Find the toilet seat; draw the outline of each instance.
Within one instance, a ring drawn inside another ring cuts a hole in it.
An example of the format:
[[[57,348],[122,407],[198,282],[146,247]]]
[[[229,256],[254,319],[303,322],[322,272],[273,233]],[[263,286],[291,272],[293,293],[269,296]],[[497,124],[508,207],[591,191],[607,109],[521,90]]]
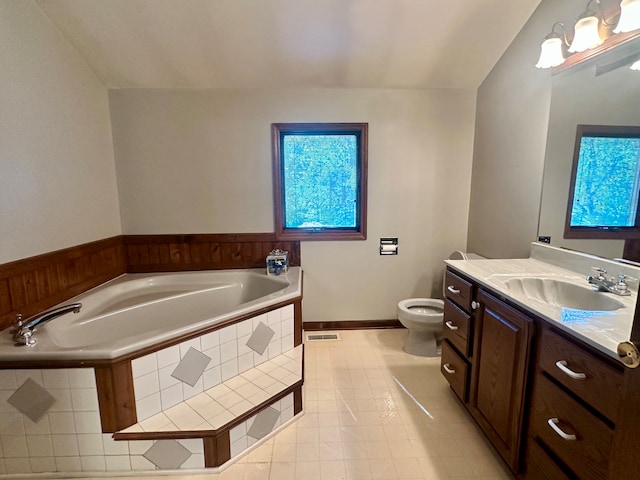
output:
[[[444,306],[444,300],[428,298],[413,298],[403,300],[398,303],[398,317],[400,320],[404,319],[425,324],[437,324],[441,323],[443,314]]]

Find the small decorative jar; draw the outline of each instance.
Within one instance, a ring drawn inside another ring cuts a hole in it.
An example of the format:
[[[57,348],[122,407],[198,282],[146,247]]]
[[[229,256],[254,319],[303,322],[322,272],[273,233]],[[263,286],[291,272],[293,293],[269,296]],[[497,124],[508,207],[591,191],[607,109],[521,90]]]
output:
[[[273,249],[269,254],[266,259],[267,275],[279,275],[288,271],[289,265],[288,252],[277,249]]]

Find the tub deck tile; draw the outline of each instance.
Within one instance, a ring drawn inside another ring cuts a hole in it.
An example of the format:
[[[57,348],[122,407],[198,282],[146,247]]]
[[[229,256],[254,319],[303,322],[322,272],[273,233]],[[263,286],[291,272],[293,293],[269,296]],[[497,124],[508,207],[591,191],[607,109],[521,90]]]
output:
[[[302,380],[302,344],[286,352],[191,398],[121,431],[120,433],[199,431],[216,430],[260,404]]]

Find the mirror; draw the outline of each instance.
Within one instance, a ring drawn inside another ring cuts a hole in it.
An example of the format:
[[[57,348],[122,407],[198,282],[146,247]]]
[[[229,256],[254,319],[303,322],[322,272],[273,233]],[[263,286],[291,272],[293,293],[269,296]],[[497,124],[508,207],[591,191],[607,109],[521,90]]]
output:
[[[594,66],[571,69],[553,77],[540,213],[538,235],[551,237],[551,245],[563,247],[611,258],[623,257],[624,239],[564,239],[564,232],[569,196],[577,126],[581,124],[594,125],[633,125],[640,126],[640,71],[631,70],[627,64],[596,77]]]

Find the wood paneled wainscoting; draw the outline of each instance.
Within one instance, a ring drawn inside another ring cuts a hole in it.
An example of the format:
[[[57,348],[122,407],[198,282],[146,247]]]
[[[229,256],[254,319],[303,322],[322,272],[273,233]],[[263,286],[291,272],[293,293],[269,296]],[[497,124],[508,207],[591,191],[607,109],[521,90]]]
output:
[[[16,323],[16,314],[21,313],[25,319],[126,272],[126,260],[122,237],[118,236],[15,261],[0,266],[0,329],[6,328]]]
[[[258,268],[265,267],[265,258],[275,247],[289,252],[290,266],[300,266],[300,244],[296,241],[278,242],[275,238],[275,234],[207,234],[163,235],[127,235],[123,237],[126,255],[127,271],[131,273],[142,272],[250,268]]]
[[[279,248],[289,252],[291,266],[300,266],[300,245],[298,241],[277,242],[274,233],[245,233],[241,234],[183,234],[161,235],[131,235],[117,236],[0,265],[0,330],[14,324],[18,312],[27,318],[124,273],[246,268],[260,268],[265,266],[265,258],[272,249]]]

